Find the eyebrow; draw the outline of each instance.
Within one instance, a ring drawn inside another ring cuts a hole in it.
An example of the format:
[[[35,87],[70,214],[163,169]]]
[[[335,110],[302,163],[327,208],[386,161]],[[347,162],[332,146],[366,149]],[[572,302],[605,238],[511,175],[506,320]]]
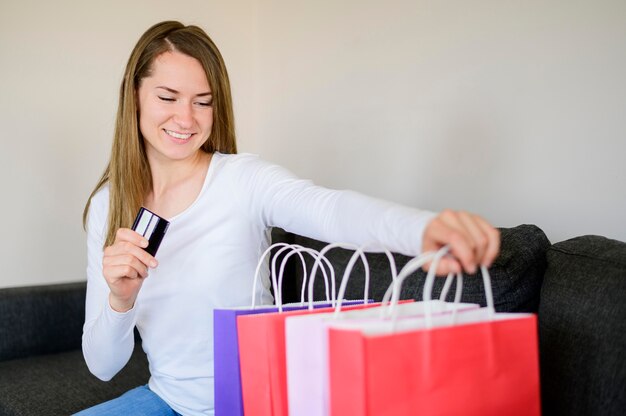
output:
[[[165,86],[158,86],[155,88],[162,89],[174,94],[179,94],[179,91],[176,90]],[[212,92],[208,91],[210,92],[199,93],[201,94],[197,94],[194,96],[199,97],[212,96]]]

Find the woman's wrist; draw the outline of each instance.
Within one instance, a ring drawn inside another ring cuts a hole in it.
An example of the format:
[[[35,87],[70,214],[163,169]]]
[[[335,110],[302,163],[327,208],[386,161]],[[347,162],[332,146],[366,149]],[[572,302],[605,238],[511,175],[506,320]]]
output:
[[[119,313],[123,313],[127,312],[133,308],[135,300],[135,298],[129,299],[123,300],[125,299],[120,299],[114,296],[112,291],[109,296],[109,305],[114,311]]]

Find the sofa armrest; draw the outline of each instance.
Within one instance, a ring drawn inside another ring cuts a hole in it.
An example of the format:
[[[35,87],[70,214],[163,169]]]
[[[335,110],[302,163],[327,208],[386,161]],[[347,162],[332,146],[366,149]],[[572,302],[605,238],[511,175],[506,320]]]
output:
[[[42,354],[60,352],[80,348],[85,312],[86,281],[74,283],[45,285],[28,287],[4,288],[0,289],[0,361]]]
[[[547,252],[547,268],[541,294],[539,313],[539,333],[541,380],[543,413],[561,415],[623,415],[626,405],[626,242],[588,235],[575,238],[555,244]]]

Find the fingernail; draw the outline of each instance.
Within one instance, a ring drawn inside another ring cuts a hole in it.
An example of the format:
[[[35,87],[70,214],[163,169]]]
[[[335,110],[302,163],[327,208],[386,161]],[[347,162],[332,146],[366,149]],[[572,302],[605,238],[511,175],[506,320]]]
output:
[[[146,248],[149,244],[148,240],[144,239],[141,242],[141,246],[145,248],[145,246]]]
[[[154,268],[158,265],[157,264],[156,260],[152,260],[150,263],[150,265],[153,269]]]

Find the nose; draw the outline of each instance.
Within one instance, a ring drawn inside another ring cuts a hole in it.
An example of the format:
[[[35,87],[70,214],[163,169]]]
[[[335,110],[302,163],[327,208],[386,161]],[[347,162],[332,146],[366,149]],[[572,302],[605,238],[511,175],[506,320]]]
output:
[[[183,129],[190,129],[193,125],[193,115],[192,111],[191,104],[184,103],[180,103],[180,104],[177,108],[173,118],[173,121]]]

